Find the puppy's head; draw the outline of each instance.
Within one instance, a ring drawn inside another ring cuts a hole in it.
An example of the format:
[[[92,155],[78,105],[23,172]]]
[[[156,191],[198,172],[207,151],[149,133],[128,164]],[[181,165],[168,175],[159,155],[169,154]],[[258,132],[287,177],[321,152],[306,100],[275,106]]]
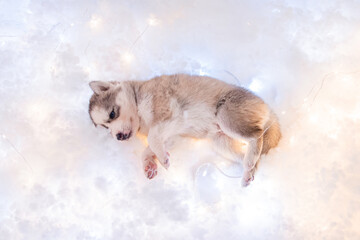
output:
[[[127,140],[134,135],[135,135],[139,128],[139,118],[137,113],[136,98],[134,90],[130,82],[110,82],[94,81],[90,82],[90,86],[94,93],[91,98],[89,104],[89,111],[90,117],[96,127],[99,125],[110,130],[113,137],[118,140]]]

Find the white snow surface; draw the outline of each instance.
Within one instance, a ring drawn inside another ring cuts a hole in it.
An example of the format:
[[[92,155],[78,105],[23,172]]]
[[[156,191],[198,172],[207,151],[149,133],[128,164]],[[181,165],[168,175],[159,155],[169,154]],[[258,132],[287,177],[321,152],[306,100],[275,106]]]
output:
[[[242,1],[176,0],[172,1],[50,0],[2,0],[0,7],[0,239],[8,240],[17,239],[240,239],[360,239],[360,18],[360,2],[356,0],[291,0]],[[242,167],[217,155],[207,141],[185,140],[171,150],[171,166],[167,171],[160,167],[157,178],[149,180],[144,177],[140,157],[144,147],[144,141],[134,138],[125,143],[116,141],[103,129],[94,127],[88,115],[88,102],[92,93],[88,85],[91,80],[145,80],[160,74],[183,73],[209,75],[252,90],[266,101],[278,115],[282,126],[283,137],[278,147],[262,158],[254,181],[248,188],[242,188],[240,178],[229,178],[220,173],[241,177]]]

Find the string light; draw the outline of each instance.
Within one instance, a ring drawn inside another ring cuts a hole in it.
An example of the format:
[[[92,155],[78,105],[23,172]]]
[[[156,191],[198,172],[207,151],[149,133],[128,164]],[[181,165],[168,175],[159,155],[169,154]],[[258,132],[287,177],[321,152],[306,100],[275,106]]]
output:
[[[330,138],[336,140],[337,138],[337,133],[329,133],[328,136]]]
[[[203,76],[207,74],[204,70],[200,69],[199,71],[199,75],[202,76]]]
[[[135,45],[141,38],[143,36],[150,26],[155,26],[159,24],[160,22],[160,21],[156,16],[152,15],[150,15],[150,16],[147,20],[147,25],[145,28],[135,40],[130,47],[128,51],[123,54],[121,58],[124,63],[129,64],[136,58],[132,52],[132,51]]]
[[[102,23],[102,19],[98,16],[94,15],[91,18],[91,19],[89,23],[90,27],[93,29],[99,28],[100,27]]]
[[[90,74],[91,70],[92,70],[89,66],[85,66],[83,69],[85,73]]]
[[[259,79],[255,78],[254,78],[248,88],[252,91],[256,93],[259,93],[263,88],[263,84]]]
[[[160,20],[156,17],[153,15],[151,15],[148,19],[147,21],[150,26],[155,26],[159,24],[160,22]]]
[[[309,118],[310,122],[315,124],[318,123],[318,115],[312,114]]]
[[[319,93],[322,89],[325,81],[331,74],[326,74],[324,78],[322,79],[320,87],[316,91],[312,100],[310,104],[308,101],[308,98],[314,90],[315,86],[313,87],[307,97],[303,99],[303,102],[300,108],[303,109],[305,108],[308,114],[310,114],[311,107],[312,107]],[[248,88],[255,92],[261,91],[263,87],[262,82],[255,78],[251,83]],[[332,139],[336,140],[338,137],[338,129],[332,129],[331,133],[328,130],[327,136]],[[311,114],[309,117],[309,121],[312,123],[318,123],[319,117],[317,114]],[[296,143],[296,139],[295,136],[291,136],[289,140],[289,144],[292,146]],[[337,116],[338,114],[335,108],[331,107],[330,110],[330,114],[334,116]],[[354,121],[358,120],[360,114],[355,114],[357,115],[349,115]],[[224,173],[221,168],[220,168],[215,165],[216,168],[224,175],[228,177],[232,177]],[[208,172],[204,171],[202,177],[206,177],[207,173]],[[281,113],[282,115],[286,114],[286,111],[283,110]],[[349,79],[343,79],[343,81],[349,81]],[[264,132],[271,126],[274,122],[270,124],[270,125]],[[241,176],[239,176],[234,176],[234,178],[237,178]],[[232,75],[233,76],[234,75],[227,71],[226,72]],[[360,72],[360,71],[355,71],[357,72],[353,72],[351,73],[355,73]],[[207,162],[204,164],[208,164],[211,162]],[[335,73],[333,74],[337,74],[339,73]],[[299,109],[297,112],[301,110]]]
[[[30,169],[32,174],[33,174],[33,170],[31,165],[29,163],[24,156],[16,147],[5,134],[2,134],[1,137],[8,142],[15,152],[21,157],[24,162],[29,168]]]
[[[290,138],[290,145],[293,145],[294,144],[296,139],[294,138],[296,137],[292,136]]]
[[[122,58],[123,62],[127,63],[128,64],[129,64],[133,61],[134,57],[134,55],[132,53],[128,52],[127,52],[123,54]]]

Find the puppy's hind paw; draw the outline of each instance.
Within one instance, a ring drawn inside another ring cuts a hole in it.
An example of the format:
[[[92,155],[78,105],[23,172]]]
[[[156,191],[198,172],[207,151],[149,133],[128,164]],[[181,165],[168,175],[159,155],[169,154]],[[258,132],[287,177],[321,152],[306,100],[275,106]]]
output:
[[[145,165],[144,167],[144,171],[145,175],[148,179],[150,179],[154,178],[157,174],[157,165],[156,163],[152,161],[148,161]]]
[[[166,169],[168,169],[170,167],[170,163],[169,159],[170,155],[167,151],[165,155],[165,160],[163,161],[161,161],[162,166]]]
[[[250,183],[250,182],[254,180],[254,176],[253,173],[249,172],[245,172],[242,178],[242,185],[243,187],[247,187]]]

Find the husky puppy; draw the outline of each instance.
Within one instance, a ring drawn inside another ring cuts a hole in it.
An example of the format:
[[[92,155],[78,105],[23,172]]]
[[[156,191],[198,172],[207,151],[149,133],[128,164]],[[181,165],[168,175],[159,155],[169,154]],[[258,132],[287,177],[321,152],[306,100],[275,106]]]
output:
[[[121,141],[127,140],[139,132],[147,136],[149,146],[144,151],[142,157],[145,174],[150,180],[157,175],[157,163],[155,159],[166,169],[170,166],[168,149],[171,142],[177,137],[207,138],[213,140],[217,146],[227,150],[236,158],[243,161],[244,171],[241,184],[246,187],[254,178],[254,171],[261,154],[266,154],[272,148],[276,147],[281,137],[280,127],[276,116],[264,101],[246,89],[226,83],[210,77],[202,76],[192,76],[184,74],[159,76],[147,81],[136,81],[108,82],[96,81],[90,82],[90,86],[94,93],[89,101],[89,115],[95,126],[99,125],[109,129],[114,138]],[[238,139],[246,140],[247,144],[245,155],[239,152]]]

